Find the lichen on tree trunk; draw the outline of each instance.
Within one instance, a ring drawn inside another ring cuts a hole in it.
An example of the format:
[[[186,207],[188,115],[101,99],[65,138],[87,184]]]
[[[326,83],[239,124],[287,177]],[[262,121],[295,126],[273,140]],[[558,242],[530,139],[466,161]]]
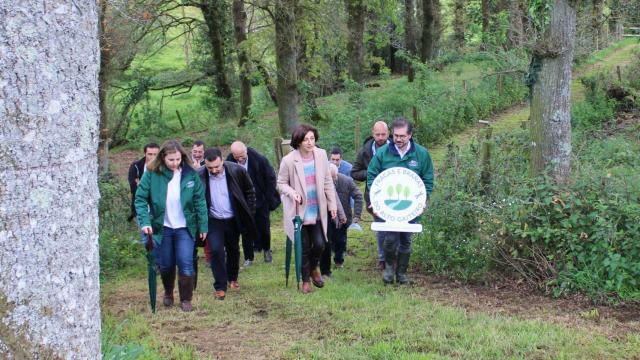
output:
[[[0,349],[0,358],[15,357],[83,359],[100,357],[100,320],[99,297],[97,150],[99,128],[98,77],[99,68],[98,11],[96,1],[25,0],[18,2],[0,2],[0,87],[0,183],[0,310],[2,338]]]
[[[298,114],[297,109],[298,99],[296,55],[295,14],[296,0],[277,0],[275,6],[274,14],[275,30],[275,43],[277,72],[277,93],[278,111],[281,135],[287,137],[292,131],[298,123]]]
[[[547,169],[556,182],[562,183],[567,182],[570,174],[571,146],[571,114],[570,109],[572,64],[575,34],[576,12],[567,0],[556,0],[551,15],[550,23],[543,39],[539,41],[534,52],[534,61],[540,62],[540,68],[533,82],[531,92],[531,122],[530,131],[532,142],[531,160],[533,174],[541,174]]]

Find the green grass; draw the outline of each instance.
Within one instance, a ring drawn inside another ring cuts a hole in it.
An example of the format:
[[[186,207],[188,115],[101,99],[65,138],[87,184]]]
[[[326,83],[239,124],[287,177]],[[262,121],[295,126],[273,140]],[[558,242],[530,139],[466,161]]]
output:
[[[420,359],[443,358],[487,359],[504,358],[632,358],[640,356],[640,340],[636,334],[614,341],[609,340],[603,335],[588,330],[503,315],[492,315],[472,312],[429,300],[421,287],[384,286],[378,273],[371,271],[375,250],[373,233],[367,230],[348,239],[353,255],[346,258],[345,269],[337,270],[324,288],[307,295],[300,294],[295,288],[295,277],[289,288],[284,287],[283,256],[283,234],[280,224],[274,224],[273,228],[274,260],[273,264],[265,264],[258,258],[254,266],[240,273],[241,290],[229,292],[226,301],[216,301],[212,296],[210,271],[201,267],[199,286],[194,297],[195,312],[186,314],[174,308],[170,310],[159,309],[156,315],[149,314],[145,289],[146,281],[143,277],[108,286],[104,294],[104,321],[108,330],[120,327],[115,342],[137,344],[145,349],[145,358],[205,358],[228,357],[228,349],[235,349],[233,358],[243,358],[265,354],[267,358],[302,359]],[[197,343],[211,341],[228,348],[194,346],[191,337],[197,334],[209,334],[207,339],[196,339]],[[110,313],[114,308],[127,308],[126,304],[110,305],[114,302],[136,301],[129,310],[117,316]]]

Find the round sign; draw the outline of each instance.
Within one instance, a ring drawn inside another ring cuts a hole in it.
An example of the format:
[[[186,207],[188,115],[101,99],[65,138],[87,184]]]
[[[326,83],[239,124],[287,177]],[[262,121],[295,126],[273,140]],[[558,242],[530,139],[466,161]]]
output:
[[[381,172],[373,181],[370,191],[370,198],[373,210],[378,216],[388,222],[401,223],[405,223],[415,218],[422,213],[426,203],[427,196],[426,189],[422,180],[414,171],[403,167],[394,167]]]

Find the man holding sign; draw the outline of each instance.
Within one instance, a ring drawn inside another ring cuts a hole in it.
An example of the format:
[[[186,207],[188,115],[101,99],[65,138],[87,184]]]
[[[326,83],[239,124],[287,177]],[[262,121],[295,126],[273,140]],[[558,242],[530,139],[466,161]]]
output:
[[[415,143],[412,139],[413,125],[408,121],[401,117],[394,120],[391,126],[392,130],[392,143],[385,145],[378,150],[368,166],[367,177],[367,186],[370,190],[371,206],[374,214],[384,219],[385,223],[372,223],[372,229],[382,231],[384,255],[387,266],[383,273],[383,281],[387,284],[393,283],[394,279],[401,284],[407,284],[409,280],[406,274],[411,252],[411,232],[421,232],[421,225],[415,224],[426,206],[427,201],[433,188],[433,168],[432,161],[428,152],[424,147]]]

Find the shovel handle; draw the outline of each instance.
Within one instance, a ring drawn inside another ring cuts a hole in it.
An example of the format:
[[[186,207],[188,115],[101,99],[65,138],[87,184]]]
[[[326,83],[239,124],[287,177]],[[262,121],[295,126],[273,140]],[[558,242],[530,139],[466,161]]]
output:
[[[149,251],[153,250],[154,246],[153,245],[153,239],[151,234],[147,233],[146,236],[147,239],[145,244],[145,248],[148,252]]]

